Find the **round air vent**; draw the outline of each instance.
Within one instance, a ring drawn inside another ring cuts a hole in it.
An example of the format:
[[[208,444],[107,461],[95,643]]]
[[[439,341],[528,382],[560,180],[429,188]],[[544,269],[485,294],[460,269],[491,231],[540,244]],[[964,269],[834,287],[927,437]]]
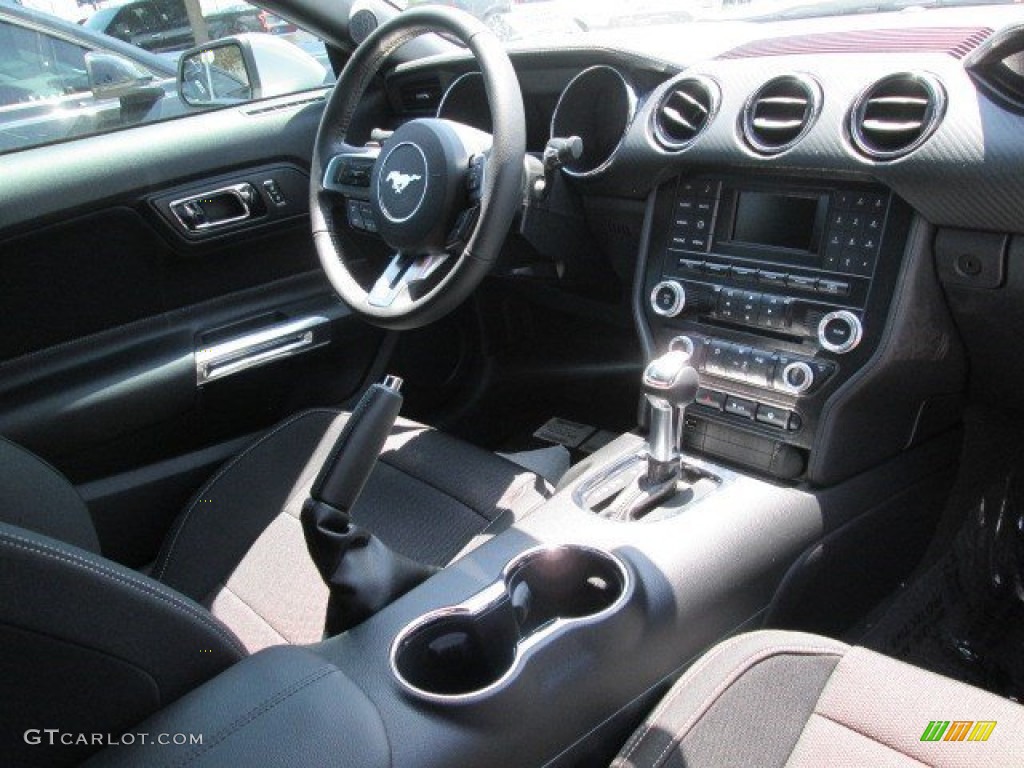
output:
[[[821,108],[821,90],[817,82],[804,75],[789,75],[773,79],[765,84],[750,97],[744,109],[742,129],[747,142],[755,150],[764,154],[777,154],[796,144],[811,127]]]
[[[668,150],[680,150],[691,144],[710,122],[717,110],[719,95],[717,85],[712,81],[705,78],[688,77],[671,85],[667,92],[658,103],[652,117],[653,133],[659,144]]]
[[[903,73],[887,77],[871,85],[855,102],[850,114],[850,135],[858,151],[873,159],[886,160],[903,156],[920,146],[934,131],[945,110],[945,93],[940,83],[931,75],[915,73]]]

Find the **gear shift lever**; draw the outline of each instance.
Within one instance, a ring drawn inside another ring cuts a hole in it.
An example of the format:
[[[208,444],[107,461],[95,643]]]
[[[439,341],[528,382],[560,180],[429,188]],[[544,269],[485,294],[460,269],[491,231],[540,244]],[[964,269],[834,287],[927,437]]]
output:
[[[690,364],[690,354],[681,350],[673,350],[650,362],[643,373],[643,392],[652,409],[652,415],[648,440],[648,482],[653,484],[664,482],[680,474],[679,447],[682,424],[680,409],[694,401],[699,384],[699,379],[696,369]]]
[[[358,624],[436,572],[437,568],[416,562],[392,550],[371,533],[353,522],[349,515],[374,467],[402,405],[401,378],[388,376],[383,384],[374,384],[362,397],[337,440],[310,491],[310,495],[301,512],[301,521],[310,555],[330,591],[325,624],[325,635],[332,636]]]
[[[681,471],[679,448],[682,420],[679,409],[693,401],[698,388],[699,380],[697,372],[690,363],[690,354],[681,350],[672,350],[649,363],[643,374],[642,385],[643,392],[652,409],[646,455],[647,472],[634,479],[618,494],[603,514],[613,519],[632,520],[638,519],[648,512],[660,502],[676,493]]]

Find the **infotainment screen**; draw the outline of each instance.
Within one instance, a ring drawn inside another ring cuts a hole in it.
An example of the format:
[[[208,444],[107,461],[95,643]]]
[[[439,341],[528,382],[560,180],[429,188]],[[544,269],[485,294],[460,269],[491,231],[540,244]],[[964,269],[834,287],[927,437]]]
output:
[[[743,190],[737,192],[733,229],[729,240],[738,243],[789,249],[810,253],[817,253],[820,237],[820,229],[816,221],[819,205],[819,197],[794,196],[756,191]]]

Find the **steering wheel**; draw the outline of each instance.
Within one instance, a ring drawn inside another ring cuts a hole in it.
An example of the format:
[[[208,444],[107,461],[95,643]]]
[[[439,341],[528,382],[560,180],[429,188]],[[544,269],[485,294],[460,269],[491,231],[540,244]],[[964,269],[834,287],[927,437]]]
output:
[[[521,201],[526,129],[522,97],[516,74],[503,47],[491,31],[468,13],[425,5],[404,11],[375,30],[352,55],[330,96],[319,126],[312,160],[310,205],[314,242],[325,273],[342,300],[358,315],[376,325],[393,329],[411,329],[431,323],[457,307],[483,279],[497,257]],[[384,60],[405,43],[427,32],[444,33],[461,41],[473,52],[483,76],[494,129],[493,135],[453,121],[431,118],[415,119],[402,125],[380,145],[354,146],[346,143],[346,135],[364,91]],[[375,280],[360,269],[351,224],[366,214],[385,242],[396,254]]]

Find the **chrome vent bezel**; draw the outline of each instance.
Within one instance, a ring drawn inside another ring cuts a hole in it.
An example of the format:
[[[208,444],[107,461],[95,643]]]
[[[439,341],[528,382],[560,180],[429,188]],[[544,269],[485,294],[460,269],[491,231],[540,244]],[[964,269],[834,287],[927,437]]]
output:
[[[851,107],[848,119],[848,127],[852,143],[859,153],[872,160],[887,161],[903,157],[918,149],[930,138],[940,124],[946,108],[946,94],[941,82],[933,75],[923,72],[901,72],[892,74],[875,81],[861,92]],[[894,110],[911,106],[912,101],[921,107],[921,117],[911,117],[900,122],[892,119],[889,124],[895,128],[882,128],[887,123],[871,115],[870,110],[887,106]],[[880,134],[884,132],[913,134],[913,138],[896,147],[885,147],[881,142],[871,138],[872,134]],[[917,88],[917,92],[903,95],[885,92],[897,82]]]
[[[717,116],[721,100],[721,91],[717,82],[709,77],[697,75],[689,75],[678,80],[671,82],[666,91],[659,99],[651,115],[651,131],[657,144],[665,150],[675,152],[681,151],[692,145],[704,132]],[[674,137],[664,125],[664,119],[672,120],[673,116],[665,110],[673,110],[683,124],[683,129],[691,132],[687,138]],[[679,100],[683,101],[682,108],[688,109],[691,114],[685,114],[669,104],[673,100]]]
[[[813,126],[821,112],[823,99],[821,87],[817,81],[808,75],[797,73],[774,77],[763,84],[749,96],[743,108],[741,129],[744,140],[756,152],[763,155],[777,155],[790,149],[802,140]],[[768,126],[758,107],[771,101],[774,108],[782,110],[802,104],[799,116],[785,118],[788,125]],[[775,130],[788,138],[779,141],[768,141],[763,133],[768,130]],[[786,95],[781,89],[789,89],[791,94],[798,90],[803,96]]]

